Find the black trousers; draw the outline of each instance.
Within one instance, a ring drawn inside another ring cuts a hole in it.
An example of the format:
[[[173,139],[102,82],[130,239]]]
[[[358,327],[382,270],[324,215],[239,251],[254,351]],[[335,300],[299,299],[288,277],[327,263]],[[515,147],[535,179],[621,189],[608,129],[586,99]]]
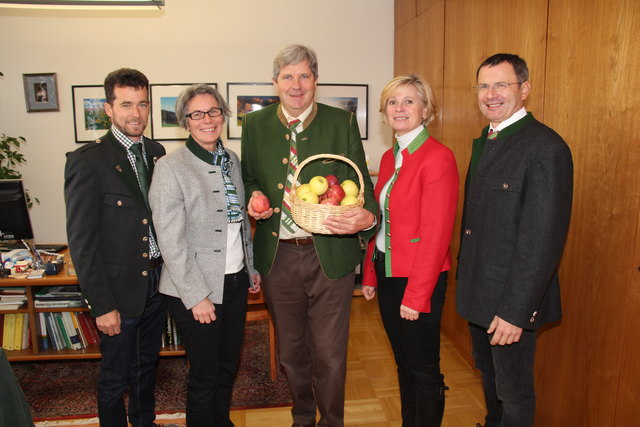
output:
[[[485,427],[525,427],[533,425],[535,412],[534,368],[535,351],[537,335],[536,331],[524,330],[519,342],[503,346],[490,344],[493,334],[487,334],[487,329],[469,322],[470,331],[473,344],[473,354],[476,366],[481,372],[483,380],[483,388],[487,410],[485,421]]]
[[[187,426],[225,427],[234,426],[229,417],[233,384],[237,372],[245,324],[249,279],[248,273],[244,269],[238,273],[225,275],[223,299],[222,304],[214,304],[216,320],[208,324],[199,322],[194,319],[191,310],[187,310],[179,298],[167,296],[167,303],[183,339],[189,364],[186,417]]]
[[[444,411],[444,378],[440,371],[440,324],[447,283],[447,272],[441,272],[432,297],[430,313],[421,313],[415,322],[400,318],[400,308],[407,283],[407,278],[395,277],[385,277],[384,254],[378,253],[375,266],[378,280],[378,299],[382,320],[393,351],[397,366],[402,410],[403,427],[429,427],[440,426]]]
[[[101,427],[127,427],[127,416],[123,394],[128,390],[129,394],[128,418],[133,427],[147,427],[152,425],[155,418],[155,398],[156,368],[166,316],[165,296],[157,292],[161,267],[149,270],[147,301],[143,312],[140,316],[132,318],[121,317],[121,333],[111,336],[100,332],[100,349],[102,356],[98,384],[98,413]]]

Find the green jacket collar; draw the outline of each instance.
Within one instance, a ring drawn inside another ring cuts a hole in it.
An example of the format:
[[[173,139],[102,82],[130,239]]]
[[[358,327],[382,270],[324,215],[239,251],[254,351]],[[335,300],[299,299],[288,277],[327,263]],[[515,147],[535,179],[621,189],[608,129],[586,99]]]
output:
[[[407,153],[412,154],[420,148],[423,144],[430,136],[428,130],[425,126],[423,129],[414,139],[407,147]],[[400,148],[397,142],[394,146],[394,157],[396,156]]]
[[[190,134],[186,142],[186,148],[190,151],[197,157],[203,161],[209,164],[213,164],[214,157],[213,153],[210,152],[202,147],[193,139]]]
[[[496,139],[498,140],[506,138],[517,132],[535,119],[531,112],[527,112],[526,116],[512,124],[504,129],[500,130],[498,134]],[[489,129],[489,124],[483,129],[481,139],[486,139]]]

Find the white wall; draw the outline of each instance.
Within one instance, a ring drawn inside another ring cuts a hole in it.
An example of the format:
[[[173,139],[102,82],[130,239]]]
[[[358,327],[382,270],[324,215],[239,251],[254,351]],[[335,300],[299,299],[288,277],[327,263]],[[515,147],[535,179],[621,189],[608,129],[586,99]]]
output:
[[[0,9],[0,71],[5,74],[0,79],[0,132],[13,136],[24,136],[28,142],[22,150],[29,164],[21,169],[27,187],[41,202],[30,211],[38,242],[66,242],[63,190],[64,153],[79,148],[74,139],[71,85],[100,85],[108,72],[121,67],[133,67],[145,72],[151,83],[215,82],[226,97],[226,82],[270,82],[272,60],[277,51],[288,43],[300,43],[313,47],[319,58],[320,83],[363,83],[369,85],[369,138],[364,144],[372,168],[376,169],[382,154],[390,145],[391,131],[381,123],[377,107],[380,91],[393,76],[393,0],[325,0],[321,1],[247,0],[166,0],[166,7],[160,11],[85,11]],[[61,111],[26,113],[22,74],[56,72]],[[233,140],[226,144],[239,153],[239,141]],[[164,145],[170,150],[179,143],[169,142]]]

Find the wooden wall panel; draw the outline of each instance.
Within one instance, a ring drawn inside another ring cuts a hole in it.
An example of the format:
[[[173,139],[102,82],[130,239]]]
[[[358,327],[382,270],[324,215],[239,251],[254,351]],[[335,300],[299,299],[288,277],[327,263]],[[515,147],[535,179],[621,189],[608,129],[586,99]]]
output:
[[[397,29],[401,27],[416,17],[417,13],[416,10],[416,0],[395,0],[394,5],[394,16],[395,28]]]
[[[624,0],[515,0],[444,0],[444,6],[436,7],[438,0],[417,0],[417,19],[411,19],[396,32],[396,72],[410,72],[416,66],[427,79],[438,81],[438,62],[443,61],[443,86],[435,90],[442,96],[441,140],[455,151],[461,178],[465,175],[473,139],[487,123],[478,110],[474,90],[476,66],[488,56],[499,51],[517,53],[528,61],[533,89],[526,107],[563,136],[572,149],[575,167],[574,204],[572,221],[560,270],[564,317],[560,325],[552,325],[541,332],[537,351],[536,382],[538,399],[536,426],[636,426],[639,413],[637,399],[640,381],[640,315],[640,174],[640,120],[636,117],[640,107],[640,34],[636,29],[640,20],[640,2]],[[471,352],[466,323],[455,312],[454,264],[443,317],[443,329],[470,359]],[[439,58],[430,28],[444,14],[444,55]],[[459,214],[451,251],[458,254]]]
[[[637,396],[640,382],[640,342],[637,338],[640,322],[637,312],[640,305],[638,270],[638,243],[636,239],[640,202],[638,168],[640,164],[639,125],[637,114],[640,108],[640,98],[637,92],[640,74],[639,35],[636,29],[640,12],[638,2],[615,0],[586,2],[578,0],[551,0],[549,12],[545,121],[565,138],[573,150],[575,169],[574,213],[561,271],[564,318],[560,327],[541,336],[537,364],[538,400],[537,425],[625,426],[638,424]]]
[[[459,234],[462,208],[464,181],[471,151],[471,142],[487,123],[479,111],[474,90],[476,69],[482,61],[492,54],[501,52],[516,53],[526,59],[531,71],[532,92],[526,107],[541,119],[544,82],[546,27],[546,0],[495,0],[491,1],[447,0],[445,8],[444,95],[443,125],[443,141],[454,150],[461,179],[458,214],[452,244],[454,259],[459,249]],[[454,275],[457,265],[455,261],[451,274],[443,318],[443,329],[471,360],[471,347],[466,322],[458,316],[455,307],[455,284]],[[500,24],[491,27],[491,22]]]

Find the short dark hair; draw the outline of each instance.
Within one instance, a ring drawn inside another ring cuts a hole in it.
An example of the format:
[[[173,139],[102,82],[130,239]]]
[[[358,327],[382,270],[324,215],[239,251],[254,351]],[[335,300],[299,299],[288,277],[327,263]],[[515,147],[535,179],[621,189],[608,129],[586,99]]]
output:
[[[484,61],[478,68],[476,74],[476,82],[478,77],[480,69],[486,66],[491,67],[498,65],[505,62],[511,64],[518,79],[519,83],[522,83],[529,80],[529,71],[525,60],[514,54],[499,53],[491,56]]]
[[[114,91],[115,87],[132,87],[138,89],[149,89],[149,82],[146,76],[138,70],[127,68],[121,68],[110,73],[106,76],[104,83],[105,94],[107,103],[111,104],[115,98]]]

